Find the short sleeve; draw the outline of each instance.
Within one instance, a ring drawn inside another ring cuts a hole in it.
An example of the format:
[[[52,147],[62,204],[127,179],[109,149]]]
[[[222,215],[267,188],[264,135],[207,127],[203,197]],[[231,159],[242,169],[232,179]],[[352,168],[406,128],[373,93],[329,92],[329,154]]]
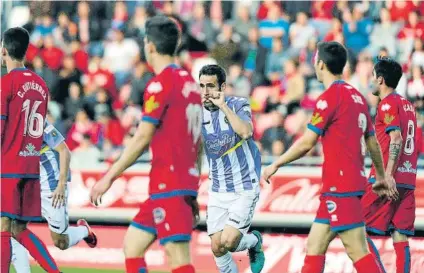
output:
[[[158,125],[162,119],[169,102],[170,91],[166,89],[164,85],[159,81],[151,81],[146,88],[146,90],[144,93],[144,98],[143,115],[142,120],[148,122]]]
[[[53,125],[46,121],[44,131],[43,140],[50,148],[54,149],[60,145],[65,140],[63,136]]]
[[[252,122],[252,117],[251,108],[248,100],[244,98],[239,98],[236,105],[236,114],[244,121],[246,121],[250,123]]]
[[[1,102],[0,109],[1,107],[0,119],[3,120],[7,120],[9,111],[8,106],[9,108],[9,101],[11,96],[9,87],[10,86],[9,82],[6,77],[2,77],[1,81],[1,88],[0,92],[1,96]]]
[[[316,104],[313,114],[307,128],[313,131],[320,136],[324,135],[325,131],[332,122],[334,114],[336,110],[336,106],[334,101],[333,101],[328,93],[323,93],[325,94],[321,95]]]
[[[394,130],[400,130],[400,122],[397,104],[392,101],[388,100],[386,100],[378,106],[378,116],[381,122],[384,124],[386,133],[389,133]]]

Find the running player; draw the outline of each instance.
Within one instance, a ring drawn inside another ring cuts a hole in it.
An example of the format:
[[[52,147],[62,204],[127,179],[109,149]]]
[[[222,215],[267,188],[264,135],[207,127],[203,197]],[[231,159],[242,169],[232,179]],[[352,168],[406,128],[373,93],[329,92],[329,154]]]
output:
[[[372,191],[372,184],[368,186],[362,201],[366,224],[368,232],[380,235],[384,235],[391,232],[397,259],[396,260],[397,273],[405,273],[410,272],[411,258],[407,236],[414,235],[415,203],[414,191],[416,180],[418,151],[417,146],[417,122],[413,105],[395,91],[402,74],[402,68],[396,61],[386,58],[380,58],[374,67],[373,76],[375,84],[378,88],[374,94],[380,98],[375,124],[378,141],[382,149],[386,174],[391,180],[395,181],[400,195],[399,200],[393,201],[381,198]],[[372,165],[369,181],[371,183],[375,182],[375,167]]]
[[[126,259],[126,267],[127,273],[147,272],[144,256],[150,245],[157,239],[165,247],[169,263],[173,273],[189,273],[196,272],[190,261],[189,244],[193,227],[193,214],[198,214],[196,198],[198,189],[199,177],[197,162],[201,132],[202,107],[199,87],[187,71],[173,64],[175,52],[179,42],[180,33],[174,21],[164,16],[155,16],[146,22],[145,44],[144,49],[147,61],[153,68],[156,74],[146,87],[142,120],[134,136],[119,159],[93,188],[91,194],[91,199],[96,205],[100,202],[103,195],[110,187],[115,179],[125,170],[130,167],[150,144],[153,155],[149,187],[150,198],[140,205],[140,209],[130,226],[124,240],[124,252]]]
[[[307,253],[301,273],[315,273],[324,271],[325,256],[329,243],[338,235],[344,244],[347,252],[358,273],[380,272],[379,264],[368,249],[366,238],[364,219],[361,209],[360,197],[364,194],[366,183],[364,164],[364,158],[367,146],[377,168],[376,177],[377,181],[376,190],[383,191],[387,188],[380,148],[375,137],[365,98],[354,88],[340,79],[347,60],[347,53],[345,48],[337,42],[318,43],[318,49],[315,59],[315,68],[318,80],[324,84],[326,90],[318,99],[313,116],[306,132],[292,147],[264,170],[264,178],[268,179],[281,167],[303,156],[316,144],[317,140],[321,135],[324,152],[323,175],[323,184],[318,212],[309,234],[307,245]],[[395,195],[395,187],[391,184],[390,191],[386,193],[391,197]]]
[[[67,204],[68,196],[68,182],[71,180],[69,164],[70,165],[71,154],[61,133],[52,125],[46,121],[44,131],[43,142],[41,152],[40,172],[41,196],[42,216],[47,220],[55,246],[63,250],[67,249],[83,240],[85,240],[90,247],[95,247],[97,243],[97,239],[85,220],[81,219],[77,222],[78,227],[69,226],[69,221]],[[31,273],[30,269],[29,258],[27,250],[20,244],[16,240],[12,239],[12,262],[17,273]]]
[[[25,29],[17,27],[9,29],[3,34],[2,45],[2,64],[6,63],[8,73],[1,78],[1,169],[1,247],[2,251],[0,272],[9,272],[11,253],[11,235],[27,249],[34,258],[47,272],[58,273],[58,268],[43,242],[33,233],[27,229],[27,222],[41,220],[40,169],[40,153],[43,137],[44,120],[46,116],[48,99],[48,89],[43,79],[24,67],[24,59],[29,43],[29,34]]]
[[[207,65],[202,68],[199,74],[200,84],[202,92],[202,101],[204,106],[202,131],[203,143],[209,163],[210,177],[212,184],[209,191],[209,198],[207,212],[207,229],[212,241],[212,249],[217,267],[223,273],[229,273],[238,272],[237,266],[232,257],[231,252],[236,252],[248,250],[252,273],[260,273],[264,265],[265,258],[262,248],[262,235],[257,231],[247,233],[251,224],[255,206],[259,198],[260,189],[259,185],[261,168],[261,156],[252,137],[253,129],[250,105],[248,100],[244,98],[230,97],[225,98],[224,93],[226,86],[226,74],[224,69],[217,65]]]

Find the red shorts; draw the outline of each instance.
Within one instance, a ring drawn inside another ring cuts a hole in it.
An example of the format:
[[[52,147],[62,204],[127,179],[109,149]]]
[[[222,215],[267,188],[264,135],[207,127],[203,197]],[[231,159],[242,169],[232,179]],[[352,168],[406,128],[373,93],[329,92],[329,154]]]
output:
[[[362,203],[367,231],[384,236],[388,231],[395,230],[402,234],[411,236],[414,235],[415,205],[415,201],[414,190],[399,188],[398,189],[400,197],[398,201],[392,201],[384,200],[372,192],[372,186],[370,183],[367,187],[366,192],[362,199]]]
[[[175,197],[156,199],[153,200],[150,198],[140,205],[140,210],[133,220],[130,225],[134,227],[150,233],[155,234],[160,241],[160,244],[163,245],[169,242],[186,241],[190,241],[193,228],[193,221],[192,208],[185,199],[185,196],[175,196]]]
[[[316,217],[314,222],[318,223],[329,224],[332,231],[337,232],[341,232],[363,226],[365,225],[362,211],[361,206],[360,196],[340,197],[328,196],[320,195],[320,205],[318,209]]]
[[[41,212],[41,200],[40,183],[39,179],[9,178],[2,178],[0,183],[1,187],[1,216],[24,221],[42,221]]]

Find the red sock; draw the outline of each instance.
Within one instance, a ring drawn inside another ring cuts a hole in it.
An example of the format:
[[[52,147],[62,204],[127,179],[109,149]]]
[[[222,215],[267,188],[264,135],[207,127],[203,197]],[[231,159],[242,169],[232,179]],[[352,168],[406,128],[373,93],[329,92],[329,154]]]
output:
[[[11,233],[9,232],[5,231],[0,233],[1,235],[1,264],[0,271],[3,272],[9,272],[9,270],[11,259],[11,245],[10,241],[11,237]]]
[[[373,254],[370,253],[368,254],[359,260],[354,263],[354,266],[357,271],[357,273],[373,273],[380,272],[380,268],[378,265],[378,263],[374,257]]]
[[[320,273],[324,272],[325,262],[325,255],[306,255],[305,258],[301,273]]]
[[[24,246],[28,250],[31,255],[39,264],[46,272],[51,273],[60,273],[60,272],[54,260],[48,251],[44,243],[33,233],[30,230],[26,229],[17,236],[16,240]]]
[[[411,264],[411,258],[409,245],[408,241],[404,242],[393,243],[396,255],[396,273],[408,273],[410,272]]]
[[[379,273],[386,273],[385,269],[380,257],[378,250],[371,239],[372,238],[367,237],[368,246],[371,253],[373,255],[377,262],[380,269]]]
[[[172,273],[195,273],[195,271],[194,267],[190,264],[187,264],[189,265],[185,265],[174,269],[172,269]]]
[[[146,264],[144,258],[137,257],[135,258],[128,258],[125,260],[126,268],[126,273],[148,273]]]

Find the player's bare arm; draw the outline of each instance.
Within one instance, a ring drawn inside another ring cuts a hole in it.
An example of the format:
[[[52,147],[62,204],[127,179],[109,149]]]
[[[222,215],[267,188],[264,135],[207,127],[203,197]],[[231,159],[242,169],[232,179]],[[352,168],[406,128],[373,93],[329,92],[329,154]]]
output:
[[[110,169],[106,174],[93,188],[90,196],[91,200],[96,206],[101,203],[101,198],[107,191],[110,187],[115,179],[120,175],[138,159],[142,153],[146,150],[149,145],[154,134],[156,129],[155,125],[151,123],[142,121],[138,127],[137,131],[124,150],[120,158],[114,163]]]
[[[203,145],[204,145],[202,140],[199,140],[200,144],[199,142],[199,147],[198,151],[196,165],[197,163],[197,169],[200,177],[201,174],[203,161]]]
[[[395,173],[402,147],[402,143],[403,139],[402,138],[401,131],[399,130],[394,130],[389,133],[390,137],[389,154],[388,162],[386,168],[386,175],[390,175],[391,177]]]
[[[386,196],[392,200],[396,200],[399,194],[396,188],[394,181],[390,181],[390,179],[386,180],[384,166],[381,149],[379,144],[375,136],[369,136],[366,140],[367,147],[370,153],[371,158],[375,167],[376,173],[376,181],[373,186],[374,192],[380,196]]]
[[[274,162],[270,166],[266,167],[263,173],[263,177],[266,181],[281,167],[302,157],[308,153],[315,145],[318,141],[319,135],[311,130],[306,130],[305,134],[297,141],[282,155]]]
[[[225,96],[223,92],[213,92],[212,96],[210,98],[211,101],[224,113],[233,129],[241,138],[246,139],[250,138],[252,136],[253,132],[253,127],[251,123],[246,121],[243,121],[235,112],[230,109],[225,101]]]
[[[69,170],[70,170],[71,153],[68,147],[65,142],[61,142],[55,149],[59,154],[60,169],[59,180],[56,190],[53,192],[52,199],[52,203],[54,208],[58,208],[63,205],[64,206],[66,202],[66,198],[65,194]]]

